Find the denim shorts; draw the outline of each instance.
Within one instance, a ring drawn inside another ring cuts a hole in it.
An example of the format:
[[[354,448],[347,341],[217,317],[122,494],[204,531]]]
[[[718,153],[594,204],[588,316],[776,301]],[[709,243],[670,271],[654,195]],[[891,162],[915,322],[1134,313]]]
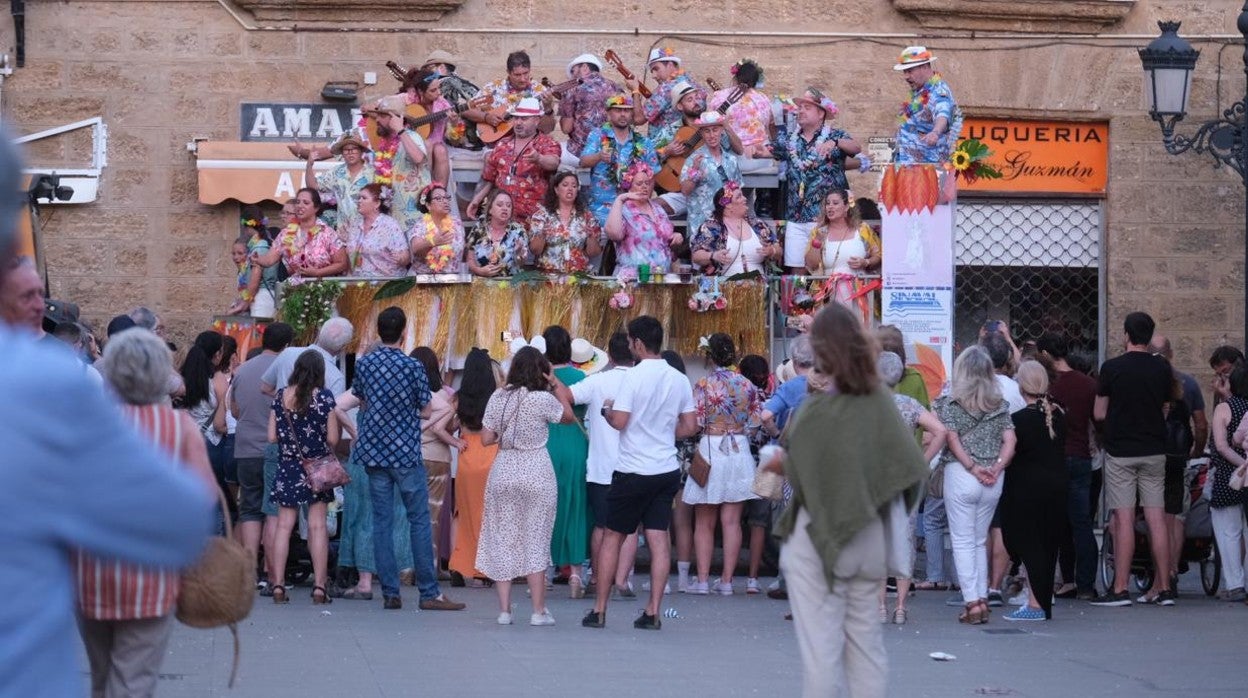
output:
[[[264,488],[261,509],[262,513],[267,516],[277,516],[279,509],[278,505],[270,500],[277,472],[280,453],[278,444],[272,442],[266,446],[263,469]]]

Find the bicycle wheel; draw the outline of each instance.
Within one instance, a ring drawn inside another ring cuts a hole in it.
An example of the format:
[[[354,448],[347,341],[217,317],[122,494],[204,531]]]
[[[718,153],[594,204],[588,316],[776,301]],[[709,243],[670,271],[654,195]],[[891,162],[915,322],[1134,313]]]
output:
[[[1220,583],[1221,572],[1218,547],[1215,540],[1210,547],[1208,555],[1200,561],[1200,575],[1203,590],[1207,596],[1212,597],[1217,594]]]
[[[1105,530],[1099,555],[1101,581],[1104,589],[1108,592],[1113,590],[1114,576],[1113,540],[1111,535],[1108,530]]]

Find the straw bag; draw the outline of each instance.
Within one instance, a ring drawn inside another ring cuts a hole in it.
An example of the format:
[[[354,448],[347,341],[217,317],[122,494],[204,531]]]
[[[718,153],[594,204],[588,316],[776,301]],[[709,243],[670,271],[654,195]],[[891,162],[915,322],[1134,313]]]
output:
[[[185,625],[197,628],[229,627],[234,639],[234,657],[229,684],[232,689],[237,673],[240,649],[236,623],[248,617],[254,601],[256,579],[255,558],[234,538],[226,501],[222,492],[217,488],[219,502],[225,518],[226,536],[211,538],[200,559],[182,573],[181,586],[176,609],[176,618]]]

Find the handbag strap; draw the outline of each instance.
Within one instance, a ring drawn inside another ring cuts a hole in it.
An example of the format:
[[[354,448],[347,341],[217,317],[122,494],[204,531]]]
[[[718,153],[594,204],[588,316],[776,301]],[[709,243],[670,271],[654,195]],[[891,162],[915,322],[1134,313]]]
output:
[[[297,437],[293,422],[290,416],[290,412],[286,407],[284,403],[285,393],[285,388],[278,400],[279,408],[289,428],[296,447],[300,453],[300,457],[304,460],[307,460],[306,449],[303,448]],[[280,437],[279,439],[279,451],[280,449]]]

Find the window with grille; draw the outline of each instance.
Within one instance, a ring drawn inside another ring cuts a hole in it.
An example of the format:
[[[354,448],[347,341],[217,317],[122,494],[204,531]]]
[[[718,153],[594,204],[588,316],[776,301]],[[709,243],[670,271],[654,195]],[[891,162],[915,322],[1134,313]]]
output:
[[[1037,338],[1046,331],[1062,332],[1071,339],[1072,350],[1089,354],[1095,360],[1099,347],[1101,239],[1102,205],[1100,201],[981,200],[959,200],[956,207],[955,340],[959,348],[976,342],[978,330],[987,319],[1008,321],[1010,332],[1017,342]]]

